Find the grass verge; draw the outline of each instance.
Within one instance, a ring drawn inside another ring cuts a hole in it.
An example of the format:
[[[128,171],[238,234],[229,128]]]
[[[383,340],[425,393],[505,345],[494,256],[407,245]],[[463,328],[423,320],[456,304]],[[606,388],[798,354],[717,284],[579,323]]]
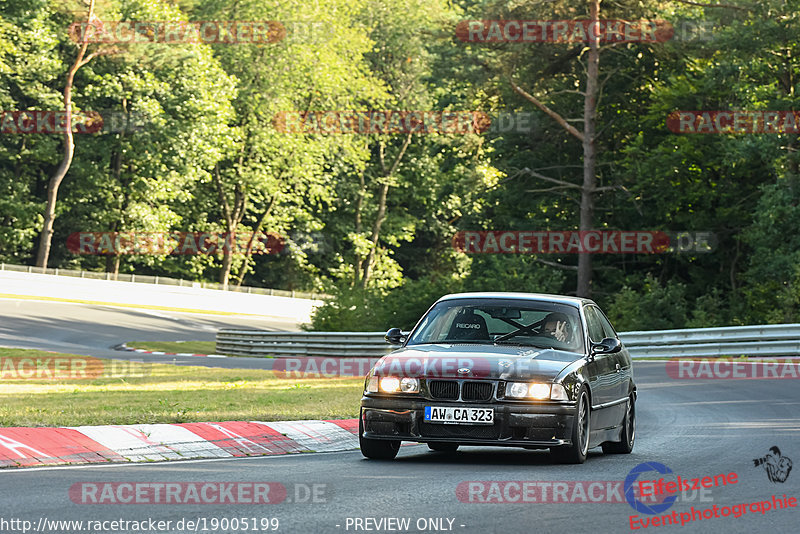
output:
[[[237,420],[264,420],[333,419],[357,417],[363,384],[363,378],[303,379],[278,378],[271,371],[177,366],[162,364],[138,364],[33,350],[0,348],[0,426],[69,426],[115,424],[161,423]],[[64,374],[52,373],[50,378],[40,370],[57,366],[68,369],[77,368],[79,372],[63,378]],[[29,376],[33,367],[39,369],[33,376]]]
[[[151,351],[155,351],[179,353],[214,354],[219,354],[215,348],[216,343],[213,341],[154,341],[137,341],[125,343],[129,348],[142,349]]]

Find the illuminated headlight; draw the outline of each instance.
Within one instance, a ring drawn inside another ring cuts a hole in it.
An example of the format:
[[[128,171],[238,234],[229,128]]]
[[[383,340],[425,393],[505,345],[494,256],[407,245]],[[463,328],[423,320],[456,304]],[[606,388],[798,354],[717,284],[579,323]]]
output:
[[[386,393],[419,393],[420,384],[419,379],[406,377],[402,378],[392,377],[382,377],[379,381],[379,391]]]
[[[538,400],[542,400],[549,399],[550,395],[550,385],[541,383],[534,383],[530,385],[528,396]]]
[[[550,384],[542,383],[529,383],[513,382],[507,384],[505,396],[509,398],[530,398],[540,400],[546,400],[551,398],[551,388]]]
[[[400,379],[395,377],[381,377],[379,383],[380,391],[390,393],[398,392],[400,389]]]

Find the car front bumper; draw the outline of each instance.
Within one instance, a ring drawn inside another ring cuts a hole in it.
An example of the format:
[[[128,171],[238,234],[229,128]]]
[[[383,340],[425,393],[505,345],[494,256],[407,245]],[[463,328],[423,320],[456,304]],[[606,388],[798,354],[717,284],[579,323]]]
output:
[[[571,444],[572,428],[576,405],[547,403],[533,404],[511,403],[471,403],[422,399],[363,396],[361,406],[361,427],[364,438],[421,442],[448,442],[466,445],[478,445],[544,448]],[[473,408],[494,408],[494,423],[489,425],[425,423],[424,418],[425,406]]]

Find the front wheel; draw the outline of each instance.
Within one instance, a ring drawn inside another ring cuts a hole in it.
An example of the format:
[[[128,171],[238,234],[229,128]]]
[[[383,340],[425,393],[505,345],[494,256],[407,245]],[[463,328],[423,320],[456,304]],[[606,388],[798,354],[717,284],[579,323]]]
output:
[[[572,444],[569,446],[554,447],[550,449],[551,457],[558,463],[580,464],[585,462],[587,456],[590,431],[590,412],[591,410],[588,393],[585,387],[582,387],[578,395],[578,402],[576,408],[571,437]]]
[[[628,454],[632,452],[635,440],[635,397],[632,393],[627,403],[627,407],[619,442],[607,442],[602,444],[603,452],[607,454]]]

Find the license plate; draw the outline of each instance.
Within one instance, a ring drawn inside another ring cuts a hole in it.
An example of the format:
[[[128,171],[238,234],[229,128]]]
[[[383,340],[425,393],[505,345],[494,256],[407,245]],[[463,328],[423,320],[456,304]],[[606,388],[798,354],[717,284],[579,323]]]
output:
[[[483,424],[490,425],[494,423],[494,410],[490,408],[473,408],[425,406],[424,421],[432,423],[455,424],[468,424],[479,425]]]

